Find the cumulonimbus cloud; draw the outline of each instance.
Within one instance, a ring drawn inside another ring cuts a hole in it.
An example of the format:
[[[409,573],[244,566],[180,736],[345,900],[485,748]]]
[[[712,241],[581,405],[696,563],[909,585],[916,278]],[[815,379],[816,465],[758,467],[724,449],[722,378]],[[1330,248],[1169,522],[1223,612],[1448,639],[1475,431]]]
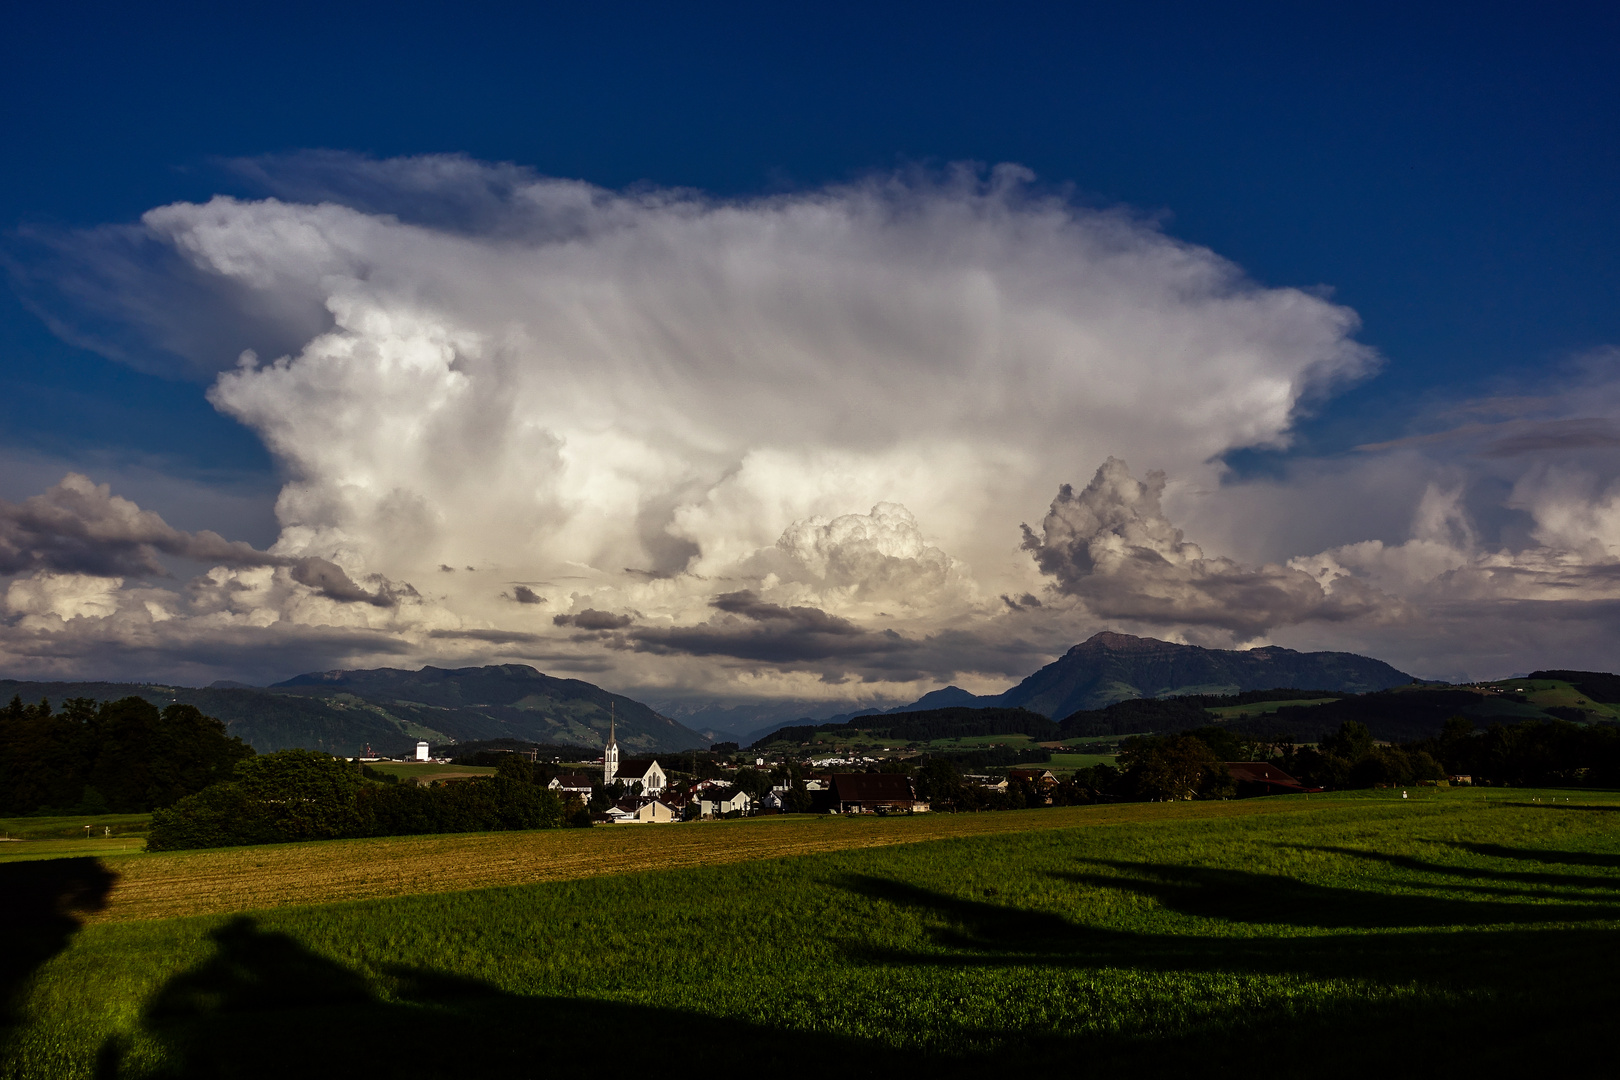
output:
[[[1304,402],[1371,371],[1377,358],[1354,340],[1355,314],[1311,291],[1259,286],[1226,260],[1127,213],[1078,207],[1014,167],[898,175],[760,199],[719,200],[676,190],[618,192],[455,157],[376,161],[326,153],[244,164],[273,197],[157,207],[135,224],[46,238],[57,323],[146,368],[212,379],[211,401],[263,437],[288,479],[276,505],[282,533],[268,553],[99,509],[51,526],[42,510],[0,518],[0,552],[11,574],[57,574],[17,593],[15,617],[78,626],[155,609],[154,635],[191,618],[355,627],[403,634],[425,660],[444,648],[549,648],[567,664],[616,664],[621,682],[724,689],[740,669],[754,692],[774,693],[776,673],[824,677],[842,662],[877,680],[912,672],[1006,672],[1108,619],[1173,635],[1201,627],[1243,638],[1403,619],[1402,596],[1480,595],[1516,580],[1515,602],[1555,596],[1559,581],[1594,581],[1616,502],[1606,476],[1540,458],[1612,447],[1614,408],[1479,421],[1477,459],[1521,468],[1504,482],[1539,538],[1516,546],[1353,532],[1262,558],[1240,558],[1189,544],[1160,505],[1166,482],[1102,473],[1086,489],[1051,495],[1110,457],[1151,465],[1187,490],[1219,490],[1222,455],[1241,447],[1284,447]],[[131,592],[168,555],[213,566],[180,602]],[[690,675],[694,655],[731,664],[711,677]],[[1020,550],[1016,523],[1047,515]],[[94,519],[102,540],[74,539]]]

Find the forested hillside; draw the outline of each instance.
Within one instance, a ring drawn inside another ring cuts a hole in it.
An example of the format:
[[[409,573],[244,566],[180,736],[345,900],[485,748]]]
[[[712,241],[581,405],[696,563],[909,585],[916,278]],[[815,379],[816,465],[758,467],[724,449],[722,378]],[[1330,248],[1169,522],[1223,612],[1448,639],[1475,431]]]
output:
[[[223,721],[230,732],[262,753],[297,747],[352,757],[369,745],[377,754],[406,754],[420,738],[436,745],[501,738],[599,748],[605,744],[611,715],[617,715],[617,739],[627,752],[679,750],[707,745],[703,737],[634,700],[581,681],[553,678],[521,664],[482,668],[323,672],[300,676],[269,688],[193,688],[153,684],[0,682],[0,701],[18,694],[26,701],[86,698],[106,702],[136,695],[159,705],[186,704]]]

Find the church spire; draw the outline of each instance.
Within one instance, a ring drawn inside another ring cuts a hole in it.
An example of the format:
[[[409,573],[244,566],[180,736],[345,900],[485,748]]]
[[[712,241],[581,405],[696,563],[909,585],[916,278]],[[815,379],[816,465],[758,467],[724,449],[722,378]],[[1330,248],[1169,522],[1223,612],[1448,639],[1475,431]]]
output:
[[[604,785],[611,785],[614,781],[618,770],[619,760],[619,751],[616,741],[616,702],[610,701],[610,736],[605,748],[604,757]]]

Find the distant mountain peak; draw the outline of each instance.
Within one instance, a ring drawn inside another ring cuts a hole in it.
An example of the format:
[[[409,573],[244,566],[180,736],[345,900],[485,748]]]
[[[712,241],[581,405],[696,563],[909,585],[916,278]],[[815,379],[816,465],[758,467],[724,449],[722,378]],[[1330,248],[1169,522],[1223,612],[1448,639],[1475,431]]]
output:
[[[1069,649],[1064,655],[1000,695],[974,696],[953,687],[937,691],[893,712],[945,706],[1022,707],[1059,720],[1077,711],[1100,708],[1122,700],[1288,688],[1353,693],[1387,689],[1413,682],[1412,677],[1381,661],[1349,653],[1325,652],[1304,653],[1274,645],[1247,650],[1211,649],[1103,630]]]
[[[1158,650],[1175,644],[1157,639],[1142,637],[1110,631],[1101,631],[1069,650],[1070,654],[1082,652],[1103,650],[1118,651],[1141,651]]]

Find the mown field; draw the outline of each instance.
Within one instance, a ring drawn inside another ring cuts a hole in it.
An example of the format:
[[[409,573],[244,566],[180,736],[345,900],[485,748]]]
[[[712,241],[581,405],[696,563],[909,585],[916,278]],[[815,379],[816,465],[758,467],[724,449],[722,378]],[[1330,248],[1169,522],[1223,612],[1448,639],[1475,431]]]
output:
[[[715,1069],[742,1075],[1077,1075],[1455,1073],[1493,1075],[1607,1068],[1616,995],[1611,960],[1620,920],[1620,797],[1575,792],[1426,791],[1222,803],[1120,806],[863,822],[792,819],[481,836],[404,838],[173,855],[15,863],[0,867],[9,947],[0,951],[14,1012],[0,1076],[282,1076],[301,1072],[400,1075],[535,1075],[618,1062],[651,1072]],[[507,883],[417,876],[396,895],[323,903],[354,866],[375,875],[411,860],[408,838],[438,862],[514,866]],[[177,891],[163,904],[147,876],[239,883],[188,914]],[[86,924],[54,914],[64,895],[90,917]]]

